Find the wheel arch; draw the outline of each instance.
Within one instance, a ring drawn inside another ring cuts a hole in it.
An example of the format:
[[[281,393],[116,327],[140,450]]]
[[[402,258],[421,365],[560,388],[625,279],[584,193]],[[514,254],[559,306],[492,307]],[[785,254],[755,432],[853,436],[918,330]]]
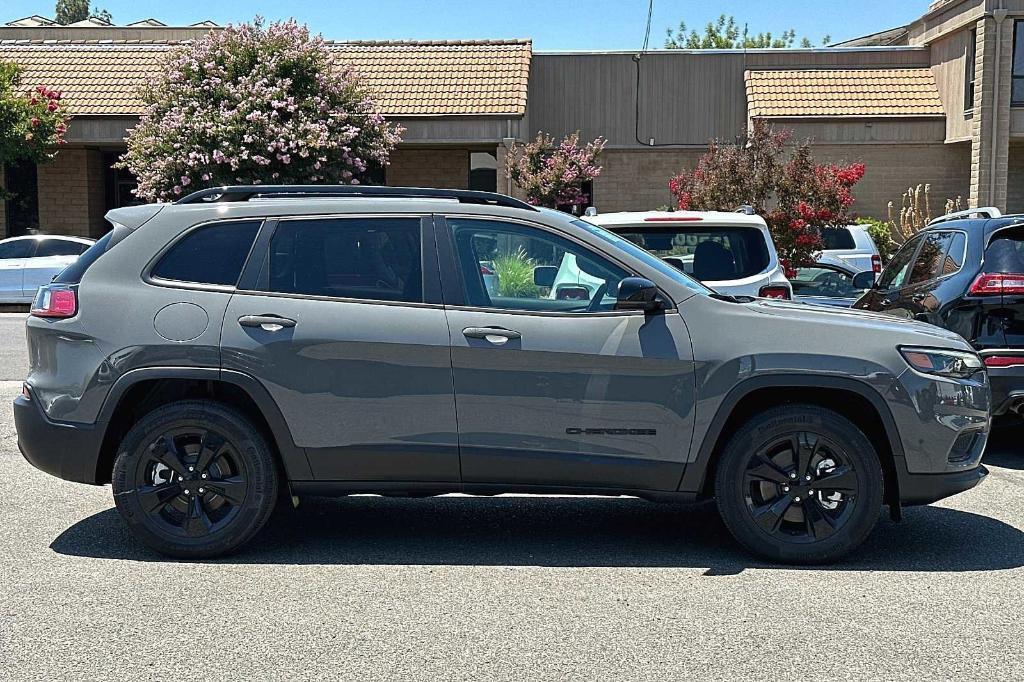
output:
[[[254,377],[241,372],[208,368],[152,367],[129,370],[115,381],[101,408],[98,422],[106,425],[97,463],[96,478],[97,483],[109,483],[118,446],[126,433],[139,418],[164,404],[185,399],[210,399],[235,407],[253,421],[274,448],[286,480],[312,480],[312,475],[304,449],[296,446],[282,413],[270,394]]]
[[[809,404],[833,410],[847,418],[865,433],[878,453],[882,466],[885,487],[884,502],[898,515],[900,495],[896,459],[905,457],[894,418],[883,397],[871,386],[852,378],[797,375],[774,375],[748,379],[734,387],[722,401],[703,438],[694,461],[686,467],[678,490],[694,492],[701,496],[711,496],[716,468],[722,450],[735,427],[758,412],[784,404]]]

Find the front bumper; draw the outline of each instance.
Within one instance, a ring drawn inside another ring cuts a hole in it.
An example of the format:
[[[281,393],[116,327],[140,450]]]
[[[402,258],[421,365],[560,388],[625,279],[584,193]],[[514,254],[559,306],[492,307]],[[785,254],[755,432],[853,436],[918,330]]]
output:
[[[926,505],[974,488],[986,478],[989,472],[985,467],[980,465],[968,470],[937,474],[912,474],[907,471],[904,462],[896,457],[900,503],[905,506]]]
[[[14,402],[14,415],[19,448],[26,460],[37,468],[51,475],[70,481],[93,484],[99,484],[97,475],[98,463],[105,429],[102,424],[75,424],[55,422],[47,418],[37,400],[31,400],[20,395]]]

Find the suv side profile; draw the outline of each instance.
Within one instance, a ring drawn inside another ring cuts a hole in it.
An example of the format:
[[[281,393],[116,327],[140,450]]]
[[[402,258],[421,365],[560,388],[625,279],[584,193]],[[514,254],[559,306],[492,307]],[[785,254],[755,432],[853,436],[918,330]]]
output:
[[[996,208],[978,208],[937,218],[905,243],[888,264],[876,285],[855,303],[854,307],[927,322],[957,332],[977,350],[987,366],[993,393],[993,413],[998,416],[1024,413],[1024,216],[1003,216]]]
[[[729,530],[748,549],[772,560],[801,563],[835,561],[865,540],[885,503],[897,517],[902,505],[925,504],[973,487],[988,473],[979,463],[990,423],[988,378],[980,359],[958,335],[927,325],[866,313],[719,295],[622,237],[574,217],[491,193],[406,187],[216,187],[175,203],[112,210],[114,229],[38,294],[26,327],[32,367],[14,408],[20,449],[32,465],[67,480],[112,485],[115,505],[133,532],[156,551],[179,557],[213,557],[239,548],[264,525],[280,496],[374,494],[424,496],[458,492],[486,495],[509,492],[632,495],[660,502],[714,498]],[[552,271],[571,259],[574,268],[600,285],[584,298],[551,297]],[[480,263],[489,262],[502,276],[488,285]]]

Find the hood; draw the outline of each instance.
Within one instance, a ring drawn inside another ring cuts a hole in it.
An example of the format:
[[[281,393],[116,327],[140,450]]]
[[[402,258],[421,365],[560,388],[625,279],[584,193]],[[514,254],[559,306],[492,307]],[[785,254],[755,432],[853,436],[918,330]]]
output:
[[[882,313],[831,306],[809,305],[798,302],[779,301],[764,299],[758,299],[751,303],[745,304],[751,310],[760,314],[786,319],[801,323],[826,325],[837,330],[846,327],[855,327],[859,329],[872,329],[902,338],[898,343],[917,343],[928,346],[944,347],[962,350],[973,350],[965,340],[953,332],[927,323],[900,318]]]

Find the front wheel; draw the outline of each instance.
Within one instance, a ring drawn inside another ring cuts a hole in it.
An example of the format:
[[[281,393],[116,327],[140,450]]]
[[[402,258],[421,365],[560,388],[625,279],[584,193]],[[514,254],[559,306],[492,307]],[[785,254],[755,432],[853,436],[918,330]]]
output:
[[[748,549],[771,560],[792,563],[821,563],[833,561],[852,551],[867,538],[878,519],[883,493],[883,479],[878,455],[868,438],[848,419],[830,410],[811,405],[790,405],[765,411],[748,420],[728,442],[717,467],[715,490],[722,519],[735,538]]]
[[[114,466],[112,485],[116,507],[133,533],[146,544],[160,553],[180,558],[206,558],[230,553],[250,539],[267,521],[277,500],[278,476],[272,451],[258,430],[245,416],[225,405],[206,401],[182,401],[163,406],[144,416],[123,439]]]

